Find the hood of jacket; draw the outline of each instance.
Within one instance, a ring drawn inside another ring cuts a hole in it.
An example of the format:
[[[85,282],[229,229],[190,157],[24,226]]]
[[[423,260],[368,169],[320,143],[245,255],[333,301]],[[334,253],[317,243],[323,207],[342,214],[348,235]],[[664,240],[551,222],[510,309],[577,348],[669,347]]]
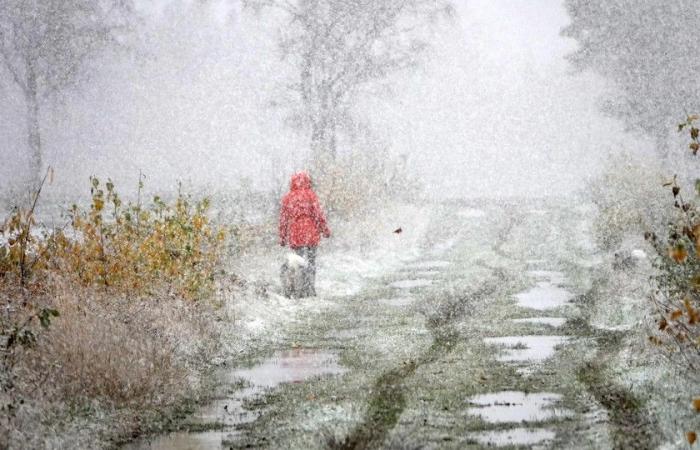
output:
[[[311,189],[312,185],[311,184],[311,178],[306,172],[300,172],[295,174],[291,176],[290,190],[293,191],[308,189]]]

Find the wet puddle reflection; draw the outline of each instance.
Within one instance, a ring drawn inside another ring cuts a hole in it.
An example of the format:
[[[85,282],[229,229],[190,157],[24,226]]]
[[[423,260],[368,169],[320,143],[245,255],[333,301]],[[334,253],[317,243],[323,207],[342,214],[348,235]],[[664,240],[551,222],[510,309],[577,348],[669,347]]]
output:
[[[545,360],[551,357],[555,351],[555,347],[567,341],[567,337],[561,336],[507,336],[503,337],[484,338],[485,343],[491,345],[496,345],[505,347],[505,351],[496,359],[506,362],[532,362],[537,363]]]
[[[220,449],[224,440],[230,440],[236,436],[235,426],[254,421],[259,416],[256,411],[245,410],[243,403],[284,383],[299,383],[316,376],[331,375],[338,375],[347,371],[339,363],[336,353],[311,349],[295,349],[278,352],[272,357],[250,368],[243,368],[221,374],[221,379],[224,384],[231,384],[243,379],[249,386],[236,392],[232,396],[215,400],[201,409],[189,419],[188,423],[199,427],[214,426],[222,427],[222,431],[194,432],[176,432],[137,441],[124,446],[125,449],[171,449],[178,450],[201,449]]]
[[[571,416],[571,411],[564,409],[557,409],[556,405],[561,399],[561,395],[552,393],[534,393],[528,394],[518,391],[504,391],[500,392],[478,395],[469,399],[469,403],[472,407],[467,410],[467,414],[479,417],[486,422],[499,424],[506,423],[537,422]]]
[[[529,428],[520,427],[504,430],[489,431],[471,434],[469,437],[478,443],[483,446],[528,446],[540,444],[554,439],[556,435],[554,431],[542,428]]]

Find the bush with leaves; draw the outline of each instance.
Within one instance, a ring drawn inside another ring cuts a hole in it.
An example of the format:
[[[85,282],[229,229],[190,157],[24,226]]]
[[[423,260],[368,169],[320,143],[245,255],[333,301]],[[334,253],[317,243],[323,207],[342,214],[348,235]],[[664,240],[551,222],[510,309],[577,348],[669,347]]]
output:
[[[333,158],[318,158],[311,163],[313,181],[318,194],[327,210],[343,217],[365,213],[375,207],[381,202],[389,199],[400,200],[414,197],[420,193],[422,186],[408,174],[404,158],[394,158],[380,150],[375,151],[359,151],[338,155]]]
[[[678,355],[674,360],[691,369],[700,367],[700,208],[697,203],[700,193],[700,178],[695,184],[696,192],[687,195],[683,191],[675,175],[672,180],[664,184],[670,191],[677,214],[669,221],[667,235],[660,238],[655,232],[648,232],[645,237],[656,248],[657,256],[655,266],[658,270],[654,280],[655,287],[652,297],[653,304],[658,318],[658,332],[650,337],[650,341]],[[679,126],[679,132],[688,128],[691,140],[690,148],[695,154],[700,146],[698,139],[698,128],[694,125],[699,116],[689,116],[686,121]]]
[[[81,398],[88,402],[103,399],[110,405],[173,404],[181,391],[185,372],[173,356],[174,346],[162,334],[172,331],[165,316],[153,321],[159,312],[170,311],[170,316],[191,314],[198,306],[206,307],[208,303],[186,301],[207,298],[214,288],[214,276],[218,269],[225,236],[223,229],[209,221],[209,200],[194,201],[180,191],[170,202],[156,196],[148,205],[141,202],[142,179],[139,184],[138,199],[135,203],[123,203],[111,180],[103,184],[95,177],[90,180],[91,201],[89,207],[71,206],[64,227],[51,229],[38,223],[36,208],[41,191],[52,173],[50,168],[27,208],[17,206],[0,228],[0,412],[0,449],[21,440],[21,422],[26,419],[27,403],[40,404],[48,376],[51,380],[52,401],[59,399],[56,404],[71,404]],[[167,302],[152,301],[160,298],[175,299]],[[136,311],[148,305],[146,312]]]
[[[673,208],[668,203],[666,195],[659,187],[664,178],[661,162],[651,158],[643,160],[630,153],[623,153],[609,158],[600,174],[586,182],[586,196],[596,207],[597,211],[592,224],[593,238],[599,249],[606,251],[616,251],[631,236],[640,236],[647,231],[659,232],[665,229],[667,219]]]
[[[211,291],[224,237],[223,229],[211,224],[207,215],[209,200],[193,201],[181,191],[170,204],[156,195],[150,205],[142,205],[140,200],[141,182],[139,186],[139,201],[124,205],[111,180],[103,185],[94,177],[90,180],[91,203],[88,210],[73,204],[69,212],[70,223],[65,227],[38,235],[32,230],[35,223],[34,206],[28,210],[17,209],[6,222],[3,228],[5,239],[0,246],[0,279],[6,286],[13,283],[46,288],[54,277],[69,278],[85,286],[97,286],[138,296],[145,295],[165,286],[185,298],[195,299],[205,296]]]
[[[653,280],[654,288],[650,294],[656,318],[657,330],[649,335],[649,341],[669,357],[670,361],[683,369],[685,374],[696,379],[700,362],[700,207],[697,202],[700,197],[700,179],[695,181],[695,192],[686,194],[676,176],[671,180],[663,185],[669,189],[676,214],[669,221],[666,235],[661,237],[650,231],[644,236],[655,248],[657,255],[654,264],[657,270]],[[688,130],[691,140],[689,147],[695,156],[700,148],[700,131],[695,124],[699,116],[691,115],[678,127],[679,131]],[[689,444],[694,444],[697,439],[697,432],[690,431],[685,434]],[[696,412],[700,412],[700,395],[692,398],[692,406]]]

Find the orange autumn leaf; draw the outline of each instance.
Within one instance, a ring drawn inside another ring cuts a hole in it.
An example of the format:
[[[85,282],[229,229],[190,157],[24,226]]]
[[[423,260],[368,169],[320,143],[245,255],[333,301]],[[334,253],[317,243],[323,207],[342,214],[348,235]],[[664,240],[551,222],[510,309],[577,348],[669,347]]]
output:
[[[687,260],[688,254],[687,250],[681,245],[669,248],[669,257],[679,264],[683,264]]]
[[[676,310],[672,312],[671,317],[670,315],[671,320],[677,320],[682,317],[683,314],[681,310]]]
[[[700,397],[696,397],[695,399],[694,397],[692,404],[696,412],[700,412]]]
[[[692,431],[686,433],[686,437],[689,444],[692,445],[696,442],[697,438],[697,436],[696,432]]]

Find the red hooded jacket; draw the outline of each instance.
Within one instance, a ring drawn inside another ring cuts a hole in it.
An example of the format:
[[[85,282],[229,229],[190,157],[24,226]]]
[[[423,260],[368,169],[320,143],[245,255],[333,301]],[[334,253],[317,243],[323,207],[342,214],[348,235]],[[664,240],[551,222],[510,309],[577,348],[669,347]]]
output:
[[[307,247],[314,247],[319,244],[321,233],[326,237],[330,237],[330,231],[317,197],[312,189],[309,175],[302,172],[293,175],[291,179],[290,191],[283,198],[280,213],[279,229],[280,245],[288,245],[292,248]]]

